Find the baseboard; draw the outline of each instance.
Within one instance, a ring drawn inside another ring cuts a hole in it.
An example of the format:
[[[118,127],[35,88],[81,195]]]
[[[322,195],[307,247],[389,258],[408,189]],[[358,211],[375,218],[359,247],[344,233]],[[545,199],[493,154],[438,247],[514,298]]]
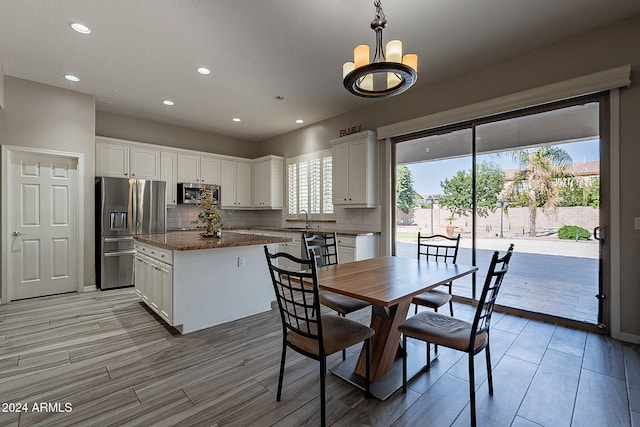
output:
[[[85,292],[90,292],[97,291],[97,289],[96,285],[85,285],[82,290],[83,294]]]
[[[634,344],[640,344],[640,336],[632,334],[625,333],[621,333],[619,339],[622,341]]]

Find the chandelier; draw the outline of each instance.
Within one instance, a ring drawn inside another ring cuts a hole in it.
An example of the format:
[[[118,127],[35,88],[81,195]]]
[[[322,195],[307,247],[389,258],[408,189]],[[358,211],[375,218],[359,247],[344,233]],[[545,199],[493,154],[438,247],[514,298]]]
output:
[[[382,40],[382,31],[386,27],[387,21],[383,12],[380,0],[374,0],[376,11],[375,17],[370,26],[376,32],[376,43],[373,61],[369,63],[370,53],[368,45],[359,45],[354,50],[354,61],[344,63],[343,68],[343,79],[344,87],[354,95],[370,98],[381,98],[393,96],[404,92],[412,86],[417,79],[418,56],[414,54],[408,54],[402,55],[402,42],[394,39],[386,44],[386,56]]]

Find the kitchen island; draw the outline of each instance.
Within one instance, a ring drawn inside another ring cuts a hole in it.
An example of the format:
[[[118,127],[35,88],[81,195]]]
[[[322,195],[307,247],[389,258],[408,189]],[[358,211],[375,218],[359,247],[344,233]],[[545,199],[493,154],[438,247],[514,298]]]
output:
[[[189,333],[269,310],[275,297],[262,246],[267,245],[270,252],[276,252],[276,244],[290,242],[291,238],[237,233],[224,231],[221,238],[203,238],[198,231],[188,231],[136,236],[135,288],[141,299],[165,321],[182,333]]]

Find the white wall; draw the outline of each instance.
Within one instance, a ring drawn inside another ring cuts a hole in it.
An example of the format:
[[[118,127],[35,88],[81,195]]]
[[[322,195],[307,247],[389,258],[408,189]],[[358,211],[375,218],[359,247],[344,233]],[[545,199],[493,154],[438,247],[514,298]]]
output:
[[[95,120],[95,100],[93,96],[12,77],[5,75],[4,82],[5,105],[0,111],[0,144],[79,153],[83,153],[85,161],[84,176],[79,179],[84,179],[84,198],[85,206],[84,229],[85,240],[83,249],[85,254],[84,271],[84,285],[95,285],[94,234],[94,222]]]

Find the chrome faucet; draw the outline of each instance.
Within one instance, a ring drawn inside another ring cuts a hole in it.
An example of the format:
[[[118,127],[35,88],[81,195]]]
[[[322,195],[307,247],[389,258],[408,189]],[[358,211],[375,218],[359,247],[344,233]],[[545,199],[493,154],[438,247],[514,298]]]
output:
[[[306,220],[305,227],[307,229],[311,228],[310,227],[310,223],[308,213],[306,210],[302,209],[300,210],[301,214],[303,211],[305,215],[305,222]]]

